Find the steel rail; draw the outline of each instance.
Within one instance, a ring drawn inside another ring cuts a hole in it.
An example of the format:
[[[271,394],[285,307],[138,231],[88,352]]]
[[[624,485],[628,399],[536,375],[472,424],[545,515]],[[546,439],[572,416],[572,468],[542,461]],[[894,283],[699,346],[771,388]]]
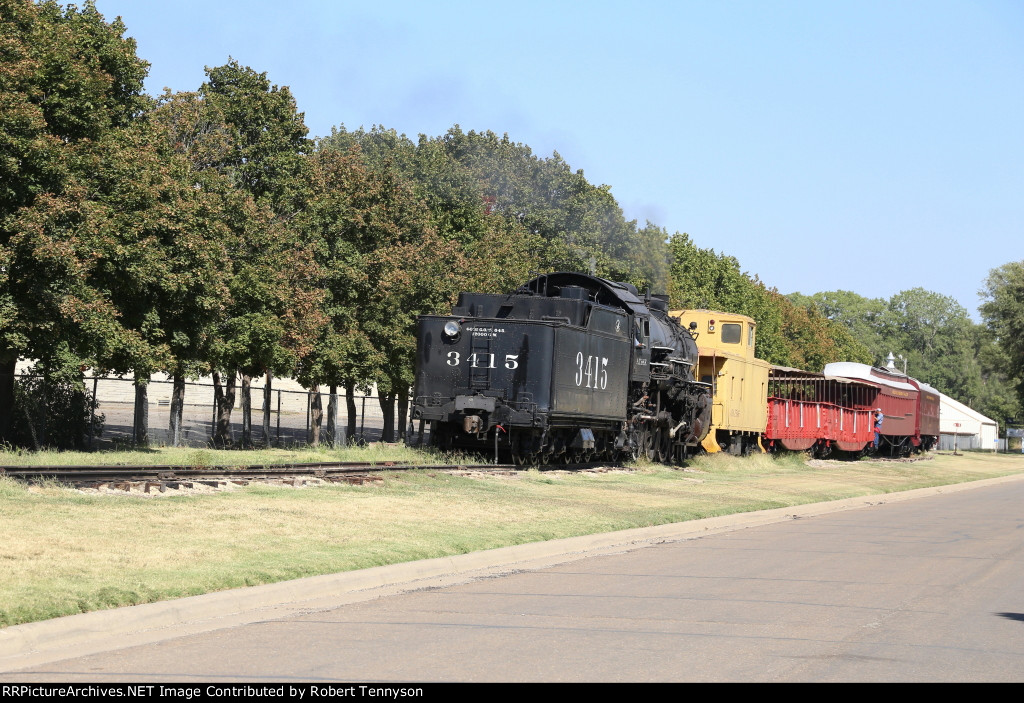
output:
[[[410,463],[382,462],[369,463],[357,462],[321,463],[310,464],[274,465],[232,465],[196,467],[161,465],[136,466],[10,467],[0,467],[0,475],[23,480],[92,481],[115,480],[125,480],[129,477],[135,477],[139,480],[198,480],[202,479],[245,480],[296,477],[326,477],[353,474],[422,469],[445,470],[508,470],[513,466],[488,464],[416,465]]]
[[[416,464],[409,462],[316,462],[291,464],[222,465],[199,467],[168,465],[131,466],[126,465],[48,466],[0,466],[0,476],[31,482],[46,480],[82,485],[112,482],[164,482],[215,481],[240,482],[310,478],[319,478],[328,480],[393,471],[427,470],[448,472],[467,471],[494,473],[508,473],[523,470],[513,464]],[[547,465],[544,469],[578,470],[608,466],[604,463]]]
[[[159,464],[132,465],[126,464],[50,465],[39,466],[23,465],[8,465],[0,466],[0,474],[12,475],[20,472],[97,471],[118,471],[135,469],[171,472],[178,471],[197,470],[248,471],[258,470],[270,473],[299,470],[329,468],[333,469],[362,468],[373,466],[386,467],[401,467],[410,465],[410,462],[388,461],[379,462],[317,462],[242,464],[220,464],[198,465],[175,464],[171,465]]]

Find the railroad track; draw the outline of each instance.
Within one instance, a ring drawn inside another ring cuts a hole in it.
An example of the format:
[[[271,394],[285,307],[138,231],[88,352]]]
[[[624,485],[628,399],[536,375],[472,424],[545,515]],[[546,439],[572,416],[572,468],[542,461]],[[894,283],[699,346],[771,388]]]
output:
[[[149,492],[190,487],[195,484],[222,487],[229,484],[244,485],[255,482],[302,485],[314,482],[342,482],[356,484],[380,481],[382,472],[421,470],[452,472],[512,473],[519,470],[514,464],[473,464],[425,465],[402,462],[328,462],[267,465],[246,465],[190,467],[166,465],[138,466],[109,465],[61,466],[0,466],[0,475],[31,483],[51,481],[81,488],[108,488]],[[586,469],[607,464],[576,464],[568,466],[549,466],[548,469]]]

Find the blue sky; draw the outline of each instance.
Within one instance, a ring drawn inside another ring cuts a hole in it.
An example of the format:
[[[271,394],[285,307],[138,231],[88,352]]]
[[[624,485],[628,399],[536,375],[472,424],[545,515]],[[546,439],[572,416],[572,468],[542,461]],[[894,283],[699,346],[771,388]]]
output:
[[[990,269],[1024,256],[1024,4],[1016,0],[980,2],[869,0],[650,2],[481,2],[178,0],[96,0],[108,20],[120,15],[151,68],[147,91],[194,90],[204,81],[204,66],[222,66],[230,56],[291,88],[313,136],[325,136],[334,125],[391,127],[410,136],[443,134],[452,125],[507,134],[544,157],[556,151],[594,184],[608,184],[628,217],[689,234],[697,244],[736,256],[745,270],[785,293],[842,289],[880,298],[917,286],[956,298],[977,319],[978,291]]]

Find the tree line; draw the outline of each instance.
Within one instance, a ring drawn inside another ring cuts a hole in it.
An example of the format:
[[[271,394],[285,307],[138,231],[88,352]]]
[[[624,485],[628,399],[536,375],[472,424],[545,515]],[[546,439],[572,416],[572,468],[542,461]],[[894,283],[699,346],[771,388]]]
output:
[[[953,298],[918,287],[902,291],[888,299],[868,298],[843,290],[804,295],[798,292],[784,295],[743,271],[736,257],[697,247],[686,234],[676,234],[669,239],[670,263],[670,301],[674,307],[722,310],[750,315],[759,323],[755,354],[773,364],[817,371],[832,361],[851,361],[885,367],[892,353],[896,368],[926,383],[1005,426],[1007,422],[1024,423],[1024,261],[1008,263],[992,271],[982,287],[981,324],[972,321],[966,309]]]
[[[695,247],[687,236],[626,219],[607,185],[594,185],[556,153],[544,158],[505,135],[452,128],[443,136],[412,139],[381,126],[350,130],[340,123],[329,135],[312,140],[290,89],[231,59],[224,66],[206,67],[206,80],[194,91],[148,96],[142,89],[148,68],[119,19],[108,23],[90,1],[81,7],[25,0],[0,0],[0,443],[24,441],[18,429],[32,413],[16,405],[15,366],[19,358],[33,360],[42,385],[20,395],[23,407],[33,394],[88,408],[82,372],[134,376],[139,408],[145,408],[146,382],[156,372],[167,372],[174,380],[169,426],[180,428],[186,378],[211,374],[217,405],[216,443],[227,447],[236,394],[242,395],[242,445],[252,444],[249,390],[253,379],[290,376],[312,390],[325,386],[347,398],[352,422],[355,392],[376,385],[385,417],[385,438],[403,427],[412,375],[416,316],[448,309],[460,290],[508,291],[537,271],[578,270],[670,293],[676,306],[718,308],[746,313],[759,321],[758,354],[774,363],[815,369],[832,360],[874,361],[872,343],[847,316],[797,296],[788,298],[741,271],[736,259]],[[990,333],[992,359],[1001,354],[998,333]],[[312,395],[315,429],[321,412],[318,393]]]
[[[311,139],[293,95],[260,72],[234,61],[206,69],[206,81],[195,90],[151,97],[142,91],[148,68],[119,19],[108,23],[90,1],[80,8],[51,1],[0,0],[0,441],[14,441],[21,416],[15,405],[14,369],[19,358],[32,359],[45,387],[69,386],[82,392],[82,372],[133,375],[142,409],[147,381],[157,371],[174,377],[170,428],[180,427],[186,377],[212,374],[218,411],[216,443],[228,445],[235,395],[243,395],[242,444],[252,442],[248,397],[253,377],[293,376],[311,390],[325,385],[348,394],[376,385],[386,415],[386,437],[405,422],[393,409],[405,409],[412,378],[415,318],[450,307],[460,290],[506,291],[539,270],[584,270],[642,285],[668,277],[664,259],[643,254],[660,246],[657,229],[627,220],[606,186],[595,186],[556,154],[543,158],[505,136],[453,127],[443,136],[414,141],[383,127],[351,131],[340,125],[324,138]]]
[[[980,290],[983,324],[973,322],[964,308],[953,298],[920,288],[901,291],[888,299],[864,297],[850,291],[831,291],[807,296],[795,293],[788,296],[796,303],[816,310],[828,319],[841,324],[869,351],[870,358],[880,365],[893,353],[897,369],[903,370],[1005,426],[1007,422],[1024,423],[1021,411],[1024,402],[1024,261],[1008,263],[992,271]]]

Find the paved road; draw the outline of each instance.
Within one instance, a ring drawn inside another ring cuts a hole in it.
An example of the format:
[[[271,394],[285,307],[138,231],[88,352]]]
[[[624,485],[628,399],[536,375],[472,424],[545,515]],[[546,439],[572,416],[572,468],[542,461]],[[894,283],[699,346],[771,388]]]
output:
[[[712,522],[706,536],[654,544],[624,552],[588,556],[545,568],[535,567],[468,581],[340,605],[330,599],[283,617],[280,612],[207,626],[210,631],[171,638],[175,629],[149,643],[0,674],[1,681],[335,682],[439,681],[1024,681],[1024,481],[1014,481],[908,499],[902,495],[845,503],[863,506],[832,513],[835,507],[776,510],[769,519],[751,515],[727,525]]]

